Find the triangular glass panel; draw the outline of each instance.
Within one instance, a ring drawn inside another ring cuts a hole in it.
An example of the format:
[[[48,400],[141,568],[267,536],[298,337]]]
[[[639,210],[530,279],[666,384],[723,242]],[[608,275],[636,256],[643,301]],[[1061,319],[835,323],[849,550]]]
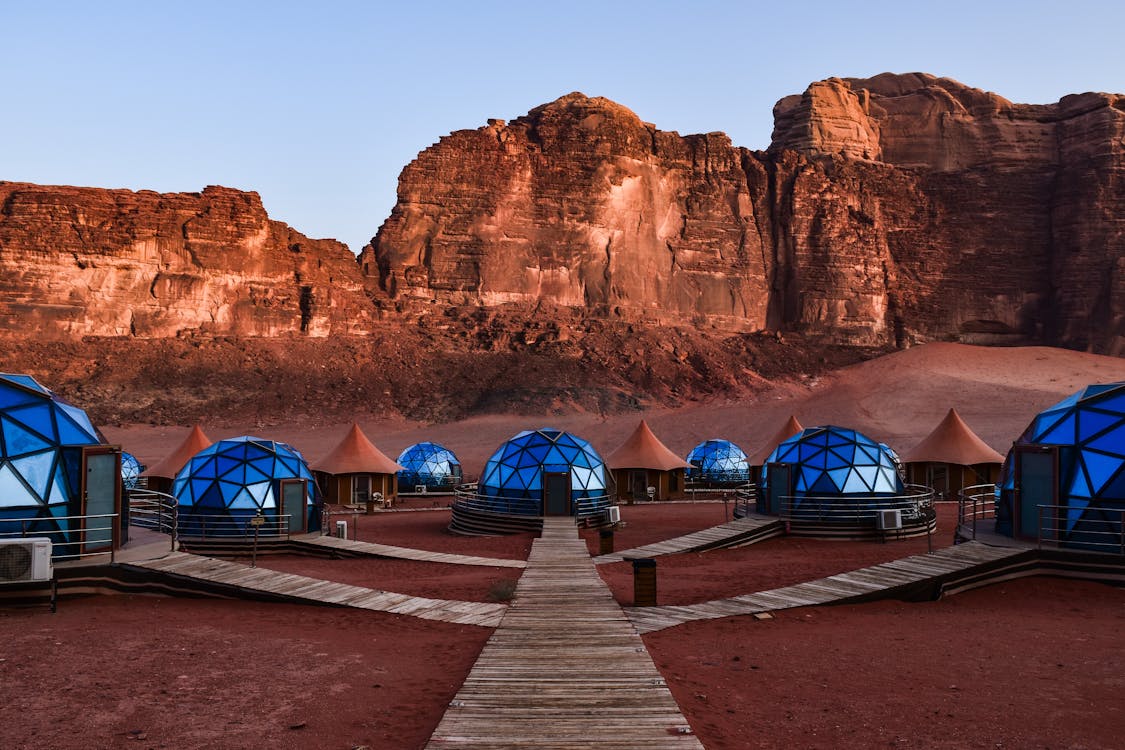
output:
[[[864,480],[864,479],[855,468],[851,469],[843,488],[844,494],[862,494],[870,492],[870,486]]]
[[[37,395],[28,393],[22,389],[9,386],[0,382],[0,410],[5,411],[11,408],[23,406],[42,401],[42,397]]]
[[[847,491],[845,488],[849,474],[851,470],[847,467],[830,469],[827,473],[838,491]]]
[[[1076,443],[1076,430],[1077,422],[1075,413],[1072,412],[1060,420],[1040,437],[1037,442],[1045,444],[1062,445],[1072,445]]]
[[[242,488],[229,503],[228,507],[232,509],[245,509],[254,510],[258,508],[258,504],[247,488]]]
[[[1090,450],[1081,450],[1082,462],[1085,466],[1092,490],[1091,497],[1098,496],[1104,486],[1108,484],[1118,472],[1122,470],[1123,459],[1116,456],[1109,456]]]
[[[1122,442],[1125,443],[1125,415],[1114,413],[1106,413],[1091,409],[1084,409],[1078,412],[1079,440],[1083,442],[1089,440],[1099,433],[1116,425],[1122,433]]]
[[[7,418],[2,418],[0,422],[3,434],[5,455],[11,457],[42,451],[54,447],[54,443],[41,435],[31,431],[23,425]]]
[[[1086,473],[1083,467],[1077,467],[1077,470],[1073,472],[1073,478],[1067,494],[1071,497],[1084,498],[1089,498],[1092,494]]]
[[[6,462],[0,465],[0,507],[7,508],[31,508],[40,506],[43,502],[40,498],[31,493],[18,476]]]
[[[41,453],[11,460],[11,465],[18,472],[37,495],[45,502],[48,494],[56,454],[56,450],[48,450]]]
[[[1086,441],[1084,448],[1097,450],[1104,453],[1121,456],[1125,456],[1125,430],[1113,430],[1103,434],[1096,438]]]

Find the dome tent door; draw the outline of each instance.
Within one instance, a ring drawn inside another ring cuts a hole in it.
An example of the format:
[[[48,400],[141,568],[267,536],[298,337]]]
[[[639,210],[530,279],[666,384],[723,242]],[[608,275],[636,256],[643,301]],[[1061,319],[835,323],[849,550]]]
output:
[[[786,498],[793,495],[793,485],[792,466],[787,463],[771,463],[766,466],[768,485],[764,497],[764,507],[758,509],[762,512],[772,515],[780,515]]]
[[[570,493],[571,493],[570,472],[553,472],[543,471],[543,515],[563,516],[572,514]]]
[[[306,500],[308,492],[307,481],[302,479],[285,479],[280,482],[281,516],[288,516],[288,529],[290,533],[304,533],[306,529]]]
[[[81,498],[81,515],[86,516],[121,514],[120,469],[120,454],[118,449],[108,446],[91,446],[82,449]],[[82,547],[84,553],[117,547],[119,523],[113,518],[93,518],[83,520]]]
[[[1039,506],[1054,506],[1058,504],[1059,474],[1059,452],[1056,446],[1016,445],[1015,450],[1015,517],[1017,525],[1016,535],[1031,539],[1038,539],[1042,530],[1044,538],[1053,538],[1054,518],[1045,516]]]

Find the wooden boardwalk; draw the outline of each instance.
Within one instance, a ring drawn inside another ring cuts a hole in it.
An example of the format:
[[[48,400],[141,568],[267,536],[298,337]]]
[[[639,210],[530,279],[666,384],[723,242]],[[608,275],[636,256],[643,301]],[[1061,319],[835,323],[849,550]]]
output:
[[[127,569],[137,569],[169,577],[184,588],[190,588],[192,584],[200,591],[234,597],[259,598],[358,608],[454,623],[493,627],[499,624],[507,608],[504,604],[433,599],[383,591],[287,573],[175,551],[160,559],[130,562],[121,566]]]
[[[331,536],[316,534],[291,539],[291,544],[296,550],[303,545],[321,549],[329,549],[351,556],[369,556],[404,559],[449,564],[515,568],[521,569],[526,567],[526,562],[522,560],[494,558],[444,553],[373,543],[341,539]]]
[[[857,602],[899,597],[919,599],[934,599],[947,589],[963,590],[992,580],[1033,573],[1037,566],[1037,554],[1035,550],[1006,547],[992,547],[972,541],[927,554],[918,555],[816,580],[772,590],[691,605],[627,608],[626,613],[642,634],[697,620],[759,613],[804,606]]]
[[[600,564],[623,561],[628,558],[648,558],[662,555],[710,550],[744,545],[781,535],[785,532],[783,522],[776,517],[753,515],[678,537],[624,551],[594,557],[595,564]]]
[[[545,518],[542,537],[534,541],[527,568],[516,589],[515,599],[446,712],[426,747],[432,750],[451,748],[548,748],[563,750],[573,748],[702,750],[637,633],[597,573],[571,518]]]

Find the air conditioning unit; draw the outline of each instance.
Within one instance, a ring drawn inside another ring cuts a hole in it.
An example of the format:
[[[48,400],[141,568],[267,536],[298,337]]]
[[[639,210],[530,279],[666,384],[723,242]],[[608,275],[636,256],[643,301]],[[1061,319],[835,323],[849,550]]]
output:
[[[608,522],[612,524],[620,523],[620,508],[616,506],[611,506],[606,509]]]
[[[900,509],[893,509],[891,510],[880,510],[876,511],[876,528],[879,530],[895,530],[902,529],[902,518]]]
[[[0,584],[41,581],[49,581],[52,577],[52,541],[44,537],[29,537],[14,539],[0,539]]]

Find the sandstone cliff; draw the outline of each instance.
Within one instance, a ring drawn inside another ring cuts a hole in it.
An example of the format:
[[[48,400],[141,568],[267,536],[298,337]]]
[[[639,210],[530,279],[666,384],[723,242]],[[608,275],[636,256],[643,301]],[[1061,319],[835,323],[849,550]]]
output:
[[[1125,351],[1125,257],[1121,188],[1125,98],[1101,93],[1069,97],[1054,105],[1017,105],[993,94],[924,74],[884,75],[869,79],[829,79],[777,104],[774,140],[767,154],[734,147],[723,134],[683,136],[658,130],[615,102],[571,93],[514,121],[451,134],[421,154],[400,175],[398,205],[360,257],[365,272],[405,310],[413,299],[450,304],[562,305],[616,318],[744,331],[794,331],[856,344],[878,345],[937,339],[1044,342],[1113,353]]]
[[[374,314],[350,251],[333,240],[311,240],[282,223],[269,220],[257,194],[210,186],[201,193],[158,194],[154,192],[47,186],[0,182],[0,330],[17,334],[33,331],[37,337],[71,339],[86,335],[164,337],[193,332],[265,337],[296,332],[313,336],[369,331]]]

